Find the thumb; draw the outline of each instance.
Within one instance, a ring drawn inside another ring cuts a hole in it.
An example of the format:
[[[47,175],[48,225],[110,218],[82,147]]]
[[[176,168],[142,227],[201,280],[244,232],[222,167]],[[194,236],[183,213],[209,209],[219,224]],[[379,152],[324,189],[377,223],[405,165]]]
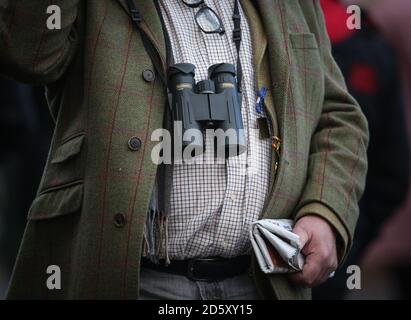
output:
[[[297,234],[299,236],[300,246],[301,251],[305,246],[307,243],[309,239],[309,236],[306,230],[299,225],[298,223],[298,221],[293,229],[293,233]]]

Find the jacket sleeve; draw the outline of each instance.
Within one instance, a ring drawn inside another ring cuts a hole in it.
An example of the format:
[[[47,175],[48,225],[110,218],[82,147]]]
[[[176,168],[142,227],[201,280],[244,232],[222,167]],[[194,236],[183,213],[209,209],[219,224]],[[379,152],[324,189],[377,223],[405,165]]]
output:
[[[80,0],[0,0],[0,72],[10,77],[23,82],[37,84],[44,84],[53,82],[60,78],[73,58],[78,40],[75,24],[78,13],[78,7]],[[47,8],[52,5],[57,5],[61,10],[61,30],[50,30],[47,26],[47,19],[52,15],[47,12]]]
[[[348,92],[341,72],[331,54],[331,45],[327,33],[321,8],[317,0],[308,1],[301,0],[300,3],[306,17],[308,25],[317,38],[323,63],[325,90],[322,113],[311,141],[307,182],[297,209],[296,220],[308,214],[319,215],[328,221],[334,228],[338,235],[338,253],[340,262],[344,259],[350,249],[359,212],[358,203],[363,193],[367,168],[368,124],[358,104]]]

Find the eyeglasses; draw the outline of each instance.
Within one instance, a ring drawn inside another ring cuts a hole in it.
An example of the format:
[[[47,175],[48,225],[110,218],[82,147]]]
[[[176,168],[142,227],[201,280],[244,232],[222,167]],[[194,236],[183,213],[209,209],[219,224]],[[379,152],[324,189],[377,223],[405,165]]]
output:
[[[203,0],[181,0],[184,4],[192,8],[196,8],[201,5],[205,5],[196,13],[195,18],[196,23],[201,30],[205,33],[211,34],[214,33],[224,34],[225,32],[222,21],[215,11],[206,5]]]

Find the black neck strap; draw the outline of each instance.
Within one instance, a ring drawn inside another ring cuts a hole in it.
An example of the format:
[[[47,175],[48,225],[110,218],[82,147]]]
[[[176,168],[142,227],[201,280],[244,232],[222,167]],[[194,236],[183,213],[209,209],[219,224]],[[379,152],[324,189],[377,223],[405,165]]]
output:
[[[242,73],[242,67],[240,57],[240,51],[242,38],[241,21],[241,17],[239,9],[239,1],[235,0],[234,5],[233,22],[234,20],[233,39],[233,40],[235,44],[237,52],[237,75],[238,91],[241,92],[242,78],[243,74]]]
[[[150,40],[142,29],[140,24],[141,22],[141,17],[140,13],[135,4],[133,0],[127,0],[127,4],[130,12],[132,22],[134,26],[139,32],[144,46],[152,61],[154,67],[158,75],[161,79],[167,88],[167,81],[164,74],[161,61],[159,54],[155,48]]]

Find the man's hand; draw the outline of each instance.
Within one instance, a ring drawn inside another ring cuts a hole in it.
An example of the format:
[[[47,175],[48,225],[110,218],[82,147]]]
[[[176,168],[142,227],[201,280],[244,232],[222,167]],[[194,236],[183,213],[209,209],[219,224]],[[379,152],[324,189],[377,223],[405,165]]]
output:
[[[299,285],[306,287],[312,287],[317,286],[326,281],[331,273],[336,269],[338,265],[336,249],[336,236],[334,231],[327,221],[320,217],[313,215],[301,217],[294,226],[293,232],[299,235],[302,252],[305,257],[305,263],[302,272],[290,275],[292,281]]]

